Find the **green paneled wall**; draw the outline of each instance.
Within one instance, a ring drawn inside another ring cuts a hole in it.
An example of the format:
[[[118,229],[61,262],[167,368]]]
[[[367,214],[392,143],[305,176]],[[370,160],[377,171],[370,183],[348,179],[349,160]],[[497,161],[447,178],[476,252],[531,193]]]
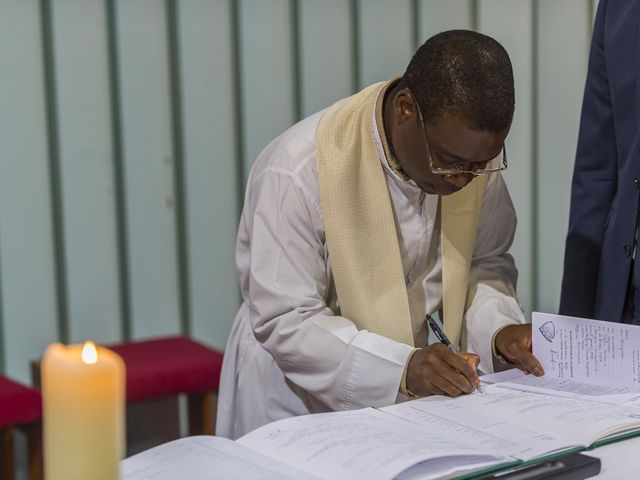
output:
[[[519,291],[525,308],[555,312],[558,303],[571,174],[595,1],[589,0],[209,0],[0,0],[0,144],[3,148],[0,169],[0,370],[28,382],[28,362],[53,341],[75,342],[89,337],[101,342],[182,332],[222,349],[239,301],[234,261],[234,242],[246,176],[255,157],[266,143],[298,119],[371,82],[401,74],[416,45],[434,33],[448,28],[472,28],[491,34],[505,45],[514,64],[517,94],[516,114],[508,145],[510,168],[506,176],[520,218],[513,252],[520,267]]]

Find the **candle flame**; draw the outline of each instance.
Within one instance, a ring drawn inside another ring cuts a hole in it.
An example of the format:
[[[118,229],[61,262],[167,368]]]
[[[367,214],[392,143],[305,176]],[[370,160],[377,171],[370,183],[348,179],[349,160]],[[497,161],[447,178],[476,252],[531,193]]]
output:
[[[91,341],[86,341],[83,346],[82,351],[82,361],[86,364],[94,364],[97,362],[98,354],[95,344]]]

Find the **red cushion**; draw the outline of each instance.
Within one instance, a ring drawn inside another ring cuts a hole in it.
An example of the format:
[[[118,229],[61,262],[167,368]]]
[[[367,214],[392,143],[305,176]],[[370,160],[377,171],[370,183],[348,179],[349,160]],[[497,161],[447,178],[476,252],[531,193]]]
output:
[[[0,375],[0,427],[29,423],[39,421],[42,415],[41,394],[36,390],[18,383]]]
[[[218,390],[223,354],[185,337],[177,336],[143,341],[135,341],[107,346],[122,357],[126,365],[126,376],[127,402],[135,402],[159,397],[176,395],[182,393],[195,393]]]

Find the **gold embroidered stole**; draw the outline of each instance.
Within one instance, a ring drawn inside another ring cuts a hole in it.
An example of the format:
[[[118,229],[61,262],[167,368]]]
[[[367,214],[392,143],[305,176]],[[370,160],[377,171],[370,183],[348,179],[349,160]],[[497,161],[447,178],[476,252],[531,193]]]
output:
[[[403,343],[414,345],[410,311],[394,216],[382,166],[376,148],[372,119],[376,95],[385,83],[379,83],[366,88],[360,92],[333,105],[325,113],[319,123],[316,135],[319,184],[326,240],[339,302],[342,315],[354,322],[359,329],[365,329]],[[469,266],[474,243],[478,217],[486,180],[482,176],[456,194],[443,198],[442,209],[443,302],[446,333],[454,345],[459,345],[465,307]]]

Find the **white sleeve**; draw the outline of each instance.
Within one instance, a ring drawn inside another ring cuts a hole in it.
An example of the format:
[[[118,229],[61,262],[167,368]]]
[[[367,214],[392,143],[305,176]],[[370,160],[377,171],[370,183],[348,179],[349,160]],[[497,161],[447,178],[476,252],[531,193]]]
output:
[[[478,229],[471,266],[469,283],[470,289],[466,314],[467,338],[467,350],[479,354],[481,361],[480,368],[487,373],[493,371],[492,358],[492,335],[499,329],[509,324],[525,323],[525,317],[516,295],[517,273],[513,258],[508,253],[514,237],[517,222],[514,208],[506,186],[500,172],[490,175],[480,215]]]
[[[396,400],[404,365],[413,348],[365,330],[360,330],[348,319],[334,314],[327,304],[330,283],[319,203],[293,173],[268,167],[252,183],[252,189],[243,219],[251,233],[246,240],[250,253],[244,282],[245,300],[249,307],[253,331],[257,340],[273,357],[279,367],[290,381],[307,391],[333,410],[353,409],[368,406],[377,407],[392,404]]]

